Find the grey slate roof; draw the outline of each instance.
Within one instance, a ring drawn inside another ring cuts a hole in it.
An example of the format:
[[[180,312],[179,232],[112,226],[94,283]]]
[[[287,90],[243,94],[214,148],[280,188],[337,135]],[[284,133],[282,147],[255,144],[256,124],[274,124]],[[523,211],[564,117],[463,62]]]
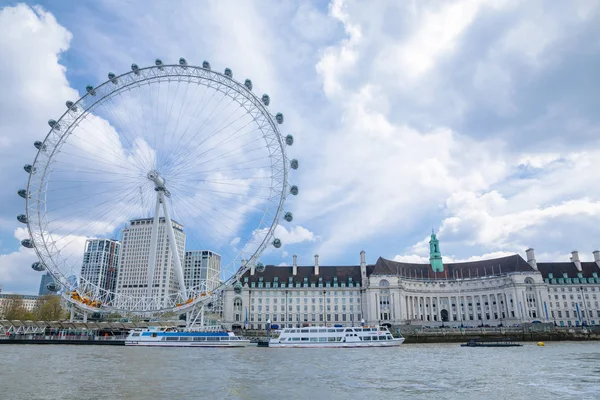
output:
[[[563,278],[563,274],[566,273],[568,278],[577,278],[580,271],[578,271],[574,263],[570,262],[540,262],[536,264],[544,279],[545,278],[549,278],[549,273],[553,273],[553,278]],[[581,273],[584,278],[592,278],[594,271],[600,278],[600,267],[594,262],[581,262],[582,269]]]
[[[389,260],[380,257],[374,265],[368,271],[369,274],[380,275],[397,275],[402,277],[417,278],[417,279],[424,278],[449,279],[498,275],[510,272],[535,271],[519,254],[509,256],[500,258],[458,263],[444,263],[444,272],[440,273],[434,272],[429,264],[406,263]]]
[[[289,266],[281,266],[267,265],[264,272],[260,273],[255,271],[255,273],[252,277],[249,270],[242,276],[242,283],[245,277],[249,277],[248,282],[258,282],[261,276],[264,282],[273,282],[276,276],[279,282],[288,283],[288,277],[293,277],[294,282],[304,283],[304,278],[308,278],[308,283],[319,284],[319,278],[322,278],[322,282],[333,282],[333,278],[337,276],[338,282],[347,282],[351,276],[353,282],[362,284],[361,279],[360,266],[319,266],[319,275],[314,275],[314,266],[297,266],[297,275],[293,276],[293,267]]]
[[[531,272],[536,271],[520,255],[516,254],[499,258],[457,263],[444,263],[444,273],[435,273],[432,269],[430,264],[397,262],[380,257],[375,264],[367,265],[367,275],[389,275],[415,279],[443,279],[470,278],[499,275],[512,272]],[[249,270],[241,278],[248,277],[250,282],[258,282],[261,276],[264,282],[273,282],[275,277],[281,283],[289,283],[288,277],[293,277],[293,282],[304,283],[304,278],[308,278],[308,283],[318,284],[321,277],[323,283],[333,282],[333,278],[337,277],[339,283],[346,282],[351,277],[353,282],[363,285],[361,281],[360,266],[320,266],[319,275],[314,275],[314,266],[298,266],[296,276],[292,275],[292,266],[283,267],[268,265],[262,273],[255,272],[252,277]],[[579,272],[574,263],[570,262],[537,262],[538,269],[544,278],[548,278],[548,274],[552,273],[554,278],[562,278],[565,272],[569,278],[577,278]],[[592,278],[595,272],[600,278],[600,267],[594,262],[582,262],[582,274],[584,278]]]

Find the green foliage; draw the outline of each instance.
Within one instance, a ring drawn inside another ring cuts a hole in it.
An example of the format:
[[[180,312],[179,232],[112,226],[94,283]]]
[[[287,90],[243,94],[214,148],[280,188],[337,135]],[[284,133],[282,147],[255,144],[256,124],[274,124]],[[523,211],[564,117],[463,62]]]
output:
[[[4,318],[8,320],[30,320],[35,319],[33,313],[27,311],[24,305],[22,297],[17,297],[11,299],[7,301],[8,303],[6,309]]]
[[[66,318],[66,313],[62,305],[60,296],[56,295],[46,295],[41,297],[37,306],[35,310],[35,315],[38,320],[51,321],[55,321],[60,320]]]

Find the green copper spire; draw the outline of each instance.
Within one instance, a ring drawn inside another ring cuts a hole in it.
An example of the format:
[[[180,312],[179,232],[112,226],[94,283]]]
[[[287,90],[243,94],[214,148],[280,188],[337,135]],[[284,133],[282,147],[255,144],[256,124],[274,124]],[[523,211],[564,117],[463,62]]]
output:
[[[430,247],[430,263],[433,271],[438,272],[443,272],[444,268],[438,240],[432,228],[431,240],[429,241]]]

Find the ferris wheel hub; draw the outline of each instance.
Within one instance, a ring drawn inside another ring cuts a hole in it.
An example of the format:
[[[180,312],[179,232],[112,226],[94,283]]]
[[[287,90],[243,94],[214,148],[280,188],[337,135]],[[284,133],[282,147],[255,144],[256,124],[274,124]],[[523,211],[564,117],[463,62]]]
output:
[[[165,181],[159,174],[156,170],[153,170],[149,172],[147,176],[149,180],[153,181],[157,190],[166,190],[165,183]]]

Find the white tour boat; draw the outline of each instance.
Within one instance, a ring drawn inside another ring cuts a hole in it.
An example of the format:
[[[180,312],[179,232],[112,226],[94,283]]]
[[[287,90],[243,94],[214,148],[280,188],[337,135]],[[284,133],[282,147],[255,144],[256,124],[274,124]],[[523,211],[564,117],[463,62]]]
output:
[[[239,337],[235,336],[233,332],[226,332],[219,329],[210,329],[204,328],[200,330],[193,330],[173,328],[163,328],[151,327],[147,329],[141,329],[131,330],[125,340],[125,345],[130,346],[155,346],[178,347],[247,347],[250,341]]]
[[[282,329],[279,337],[269,340],[269,347],[283,347],[296,348],[313,347],[317,348],[326,347],[387,347],[398,346],[404,342],[404,337],[394,338],[386,327],[377,326],[373,327],[318,327],[286,328]]]

